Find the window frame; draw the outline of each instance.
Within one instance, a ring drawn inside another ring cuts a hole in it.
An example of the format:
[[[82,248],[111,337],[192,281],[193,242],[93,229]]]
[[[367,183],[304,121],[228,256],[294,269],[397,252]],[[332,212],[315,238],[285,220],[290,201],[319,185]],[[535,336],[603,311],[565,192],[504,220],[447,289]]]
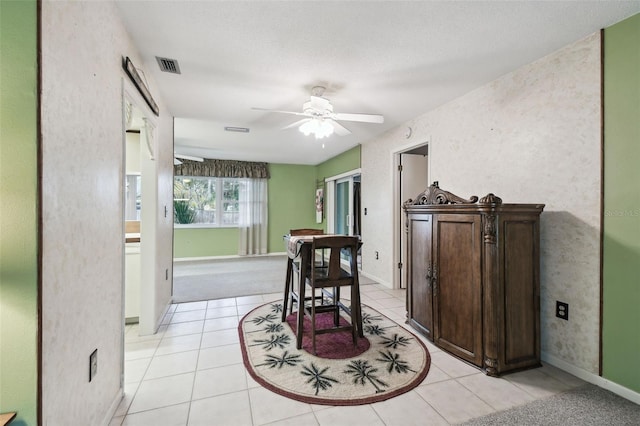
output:
[[[173,225],[175,229],[208,229],[231,228],[239,228],[239,213],[238,211],[236,223],[229,224],[223,222],[224,213],[223,209],[224,203],[234,199],[224,198],[224,181],[232,181],[238,185],[243,178],[220,177],[192,176],[174,175],[174,186],[177,179],[183,180],[186,179],[213,181],[215,184],[215,223],[191,223],[183,224],[175,223],[175,215]],[[238,191],[238,196],[235,201],[239,204],[240,200],[240,196]],[[179,199],[174,192],[173,199],[174,201]]]

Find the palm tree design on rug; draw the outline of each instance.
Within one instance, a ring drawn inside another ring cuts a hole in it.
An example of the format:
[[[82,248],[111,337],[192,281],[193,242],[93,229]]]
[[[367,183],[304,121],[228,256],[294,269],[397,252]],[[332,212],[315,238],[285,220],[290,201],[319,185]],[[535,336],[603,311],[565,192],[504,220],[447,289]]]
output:
[[[398,373],[416,372],[415,370],[411,369],[409,363],[399,358],[401,356],[397,353],[393,354],[389,351],[384,352],[380,351],[381,358],[377,358],[376,360],[387,364],[387,371],[392,374],[394,370]]]
[[[283,351],[285,352],[281,356],[271,355],[267,355],[265,358],[265,362],[261,364],[257,364],[256,367],[264,366],[268,366],[269,368],[273,368],[277,367],[279,369],[285,366],[294,366],[303,361],[300,354],[291,354],[287,351]]]
[[[406,346],[410,343],[411,339],[403,336],[398,336],[397,332],[392,338],[385,337],[381,337],[383,345],[387,348],[391,348],[396,349],[400,346]]]
[[[311,366],[303,366],[303,370],[301,372],[302,375],[309,377],[306,383],[311,383],[312,388],[315,389],[315,395],[319,395],[318,394],[320,390],[326,390],[331,387],[332,387],[332,383],[339,383],[338,380],[326,375],[325,374],[329,367],[326,367],[320,370],[314,363],[311,363]]]
[[[267,333],[277,333],[283,331],[284,327],[281,323],[271,323],[267,324],[263,331]]]
[[[273,303],[272,305],[271,303],[272,311],[272,312],[277,313],[275,314],[282,312],[283,306],[281,303]]]
[[[277,320],[277,316],[278,315],[269,313],[270,314],[268,314],[264,316],[258,316],[252,319],[251,321],[256,325],[260,325],[266,322],[272,323],[276,318]]]
[[[366,385],[367,382],[374,386],[377,394],[386,391],[377,385],[387,387],[390,385],[377,377],[375,373],[379,370],[373,366],[366,360],[354,360],[347,365],[344,373],[353,375],[353,383],[356,384]]]
[[[254,344],[249,346],[255,346],[262,345],[263,349],[268,351],[277,347],[283,349],[291,343],[291,337],[286,334],[282,334],[278,335],[272,335],[267,339],[258,339],[254,340]]]
[[[382,317],[378,316],[371,315],[371,314],[367,312],[363,312],[362,315],[362,323],[365,324],[369,324],[373,322],[374,321],[381,321],[382,319]]]
[[[368,334],[373,335],[380,336],[385,334],[385,328],[381,327],[378,325],[368,325],[364,326],[364,332]]]

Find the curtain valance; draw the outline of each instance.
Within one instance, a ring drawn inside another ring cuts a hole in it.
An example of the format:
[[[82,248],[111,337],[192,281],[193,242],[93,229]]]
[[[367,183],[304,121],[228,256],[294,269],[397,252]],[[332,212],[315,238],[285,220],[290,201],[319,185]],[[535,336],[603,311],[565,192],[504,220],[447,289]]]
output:
[[[260,162],[250,162],[230,160],[206,159],[202,162],[181,159],[182,164],[178,165],[174,165],[174,175],[179,176],[223,177],[238,178],[266,179],[270,178],[268,163]]]

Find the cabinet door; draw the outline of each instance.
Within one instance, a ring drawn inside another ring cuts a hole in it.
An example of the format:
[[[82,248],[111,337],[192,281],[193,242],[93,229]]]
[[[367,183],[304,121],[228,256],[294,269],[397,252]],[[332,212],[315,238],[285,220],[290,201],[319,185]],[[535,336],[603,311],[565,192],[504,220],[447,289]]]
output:
[[[433,233],[433,247],[434,269],[433,288],[434,310],[434,342],[444,349],[479,366],[483,365],[482,360],[481,259],[482,239],[481,216],[472,214],[434,214]]]
[[[410,214],[408,218],[408,263],[407,267],[408,281],[408,316],[410,324],[431,340],[433,339],[432,333],[433,319],[431,277],[432,263],[432,214]]]

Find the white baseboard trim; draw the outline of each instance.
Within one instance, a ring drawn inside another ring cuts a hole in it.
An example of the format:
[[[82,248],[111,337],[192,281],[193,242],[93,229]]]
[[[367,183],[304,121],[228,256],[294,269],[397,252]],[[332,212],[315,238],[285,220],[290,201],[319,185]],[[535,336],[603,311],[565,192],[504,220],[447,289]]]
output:
[[[274,252],[261,255],[248,255],[244,256],[236,255],[214,256],[191,257],[179,258],[173,258],[174,263],[186,262],[201,261],[229,260],[238,259],[257,258],[261,257],[280,256],[285,256],[288,254],[285,252]]]
[[[542,351],[541,356],[542,361],[546,362],[583,380],[590,383],[610,391],[628,400],[640,405],[640,393],[634,391],[600,376],[574,366],[565,361],[550,354],[543,352]]]
[[[106,414],[101,423],[102,426],[109,426],[110,423],[117,410],[124,395],[123,387],[120,387],[117,392]]]
[[[371,274],[364,271],[360,271],[359,273],[364,276],[390,289],[392,289],[392,287],[391,283],[389,283]]]

